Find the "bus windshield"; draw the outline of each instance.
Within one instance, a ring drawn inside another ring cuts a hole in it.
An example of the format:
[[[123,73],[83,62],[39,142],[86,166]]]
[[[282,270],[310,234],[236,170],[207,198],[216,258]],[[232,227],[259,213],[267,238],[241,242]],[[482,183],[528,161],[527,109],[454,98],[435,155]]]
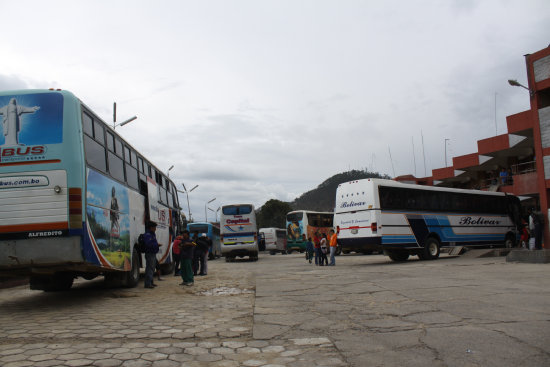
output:
[[[224,216],[225,215],[246,215],[251,213],[252,211],[252,206],[250,205],[229,205],[231,206],[226,206],[222,208]]]
[[[290,222],[294,222],[301,221],[303,218],[303,212],[297,212],[295,213],[291,213],[287,214],[287,221]]]

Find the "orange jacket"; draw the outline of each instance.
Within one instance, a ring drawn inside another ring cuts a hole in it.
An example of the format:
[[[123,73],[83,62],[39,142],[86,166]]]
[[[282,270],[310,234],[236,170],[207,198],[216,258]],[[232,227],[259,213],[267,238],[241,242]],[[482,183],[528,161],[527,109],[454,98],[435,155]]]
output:
[[[335,232],[330,239],[330,247],[336,247],[337,245],[337,235]]]

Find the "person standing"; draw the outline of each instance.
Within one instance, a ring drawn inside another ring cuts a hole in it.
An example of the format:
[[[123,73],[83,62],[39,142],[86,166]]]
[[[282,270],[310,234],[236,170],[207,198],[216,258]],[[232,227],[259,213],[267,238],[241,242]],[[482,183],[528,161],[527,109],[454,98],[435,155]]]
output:
[[[317,232],[315,232],[313,239],[314,247],[315,265],[320,265],[321,253],[319,233]]]
[[[192,267],[192,263],[194,255],[194,249],[196,245],[189,237],[189,231],[184,230],[181,243],[180,244],[181,272],[182,282],[180,285],[192,286],[194,283],[194,276]]]
[[[147,230],[144,236],[145,249],[144,250],[146,263],[144,287],[147,288],[153,288],[156,286],[153,282],[153,277],[157,261],[156,256],[159,250],[159,246],[156,237],[155,233],[157,225],[155,222],[149,221],[147,225]]]
[[[332,228],[329,232],[330,236],[330,261],[329,266],[335,266],[335,257],[337,246],[337,236],[334,230]]]
[[[543,225],[543,217],[542,213],[536,211],[535,208],[529,208],[529,229],[532,237],[529,242],[534,242],[534,249],[538,250],[542,249]]]
[[[194,275],[199,275],[203,276],[207,275],[207,257],[209,249],[209,243],[207,235],[203,233],[196,241],[197,247],[196,245],[194,261],[196,261],[194,265]]]
[[[310,236],[307,240],[306,245],[306,259],[311,265],[313,257],[314,247],[311,237]],[[306,241],[306,236],[304,233],[303,238],[303,240]]]
[[[173,243],[172,250],[172,252],[175,264],[174,271],[174,276],[182,275],[181,274],[180,266],[181,261],[180,256],[180,245],[183,239],[183,237],[181,233],[176,237],[176,238]]]
[[[322,237],[320,241],[320,266],[328,265],[327,254],[327,241],[326,234],[324,233],[321,234]]]

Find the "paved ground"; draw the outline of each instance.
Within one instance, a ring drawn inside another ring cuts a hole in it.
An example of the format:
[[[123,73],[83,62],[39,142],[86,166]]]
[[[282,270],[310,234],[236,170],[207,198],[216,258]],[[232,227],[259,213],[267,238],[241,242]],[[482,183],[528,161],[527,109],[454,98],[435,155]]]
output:
[[[337,258],[336,267],[317,267],[306,263],[301,254],[262,256],[258,262],[238,261],[231,264],[218,259],[209,263],[210,275],[196,278],[195,287],[179,287],[180,279],[168,275],[156,289],[135,288],[131,289],[108,289],[99,281],[79,282],[70,292],[50,293],[29,290],[23,286],[0,291],[0,367],[30,366],[315,366],[550,366],[550,360],[550,264],[506,263],[504,258],[458,258],[444,257],[436,261],[413,261],[397,264],[382,256],[345,255]]]

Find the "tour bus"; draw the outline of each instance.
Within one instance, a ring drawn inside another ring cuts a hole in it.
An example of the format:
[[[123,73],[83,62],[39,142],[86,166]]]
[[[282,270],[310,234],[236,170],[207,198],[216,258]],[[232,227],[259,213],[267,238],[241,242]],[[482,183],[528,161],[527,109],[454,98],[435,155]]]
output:
[[[334,219],[338,235],[338,242],[345,251],[383,250],[393,261],[406,261],[410,255],[417,255],[421,260],[438,259],[442,247],[500,244],[509,247],[513,246],[517,237],[517,225],[519,221],[520,205],[517,197],[503,193],[406,184],[390,180],[378,179],[362,179],[339,184],[336,193],[336,204]]]
[[[236,256],[241,257],[249,256],[250,260],[254,261],[258,261],[258,242],[256,218],[253,204],[231,204],[221,206],[220,228],[221,236],[220,236],[222,256],[225,256],[227,262],[234,261]]]
[[[217,225],[207,222],[198,222],[194,223],[188,223],[187,229],[192,237],[196,231],[199,235],[205,234],[211,239],[212,245],[209,250],[209,259],[213,259],[221,257],[220,229]]]
[[[286,255],[287,245],[286,230],[279,228],[260,228],[259,232],[263,237],[265,241],[265,250],[269,251],[270,254],[273,255],[279,252]]]
[[[0,249],[0,276],[30,276],[30,288],[51,291],[71,288],[75,276],[90,279],[103,274],[107,280],[130,287],[137,285],[143,258],[134,248],[139,235],[145,232],[145,224],[148,219],[157,223],[156,236],[161,249],[156,258],[164,271],[169,272],[173,265],[170,246],[173,236],[179,225],[179,205],[175,186],[165,175],[100,119],[97,115],[70,92],[59,90],[44,90],[9,91],[0,93],[0,115],[3,120],[4,135],[0,135]]]
[[[329,232],[333,227],[333,212],[319,212],[304,210],[299,210],[287,213],[286,218],[287,244],[287,252],[290,253],[294,250],[305,252],[307,240],[310,236],[313,240],[316,233],[320,235],[326,233],[328,242],[329,238]],[[301,239],[304,233],[306,236],[306,240]],[[338,254],[340,251],[336,250]]]

